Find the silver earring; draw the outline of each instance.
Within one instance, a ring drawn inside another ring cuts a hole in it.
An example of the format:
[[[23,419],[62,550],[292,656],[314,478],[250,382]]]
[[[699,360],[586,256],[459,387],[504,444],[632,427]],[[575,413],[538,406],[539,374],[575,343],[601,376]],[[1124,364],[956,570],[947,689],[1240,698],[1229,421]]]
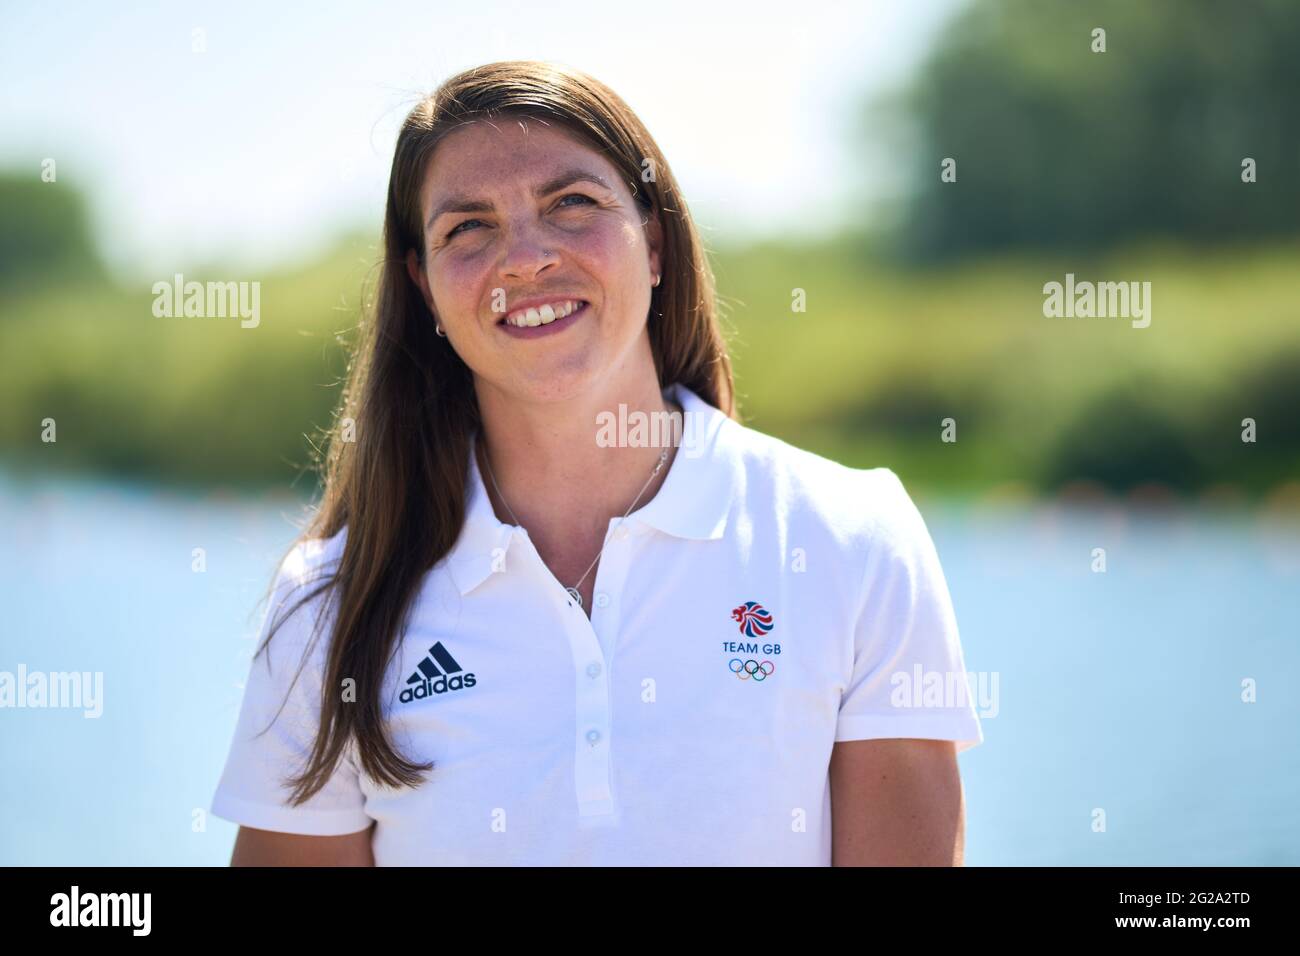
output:
[[[658,287],[660,283],[660,274],[656,273],[652,282],[652,287]]]
[[[446,334],[440,324],[435,324],[436,335],[446,338]]]

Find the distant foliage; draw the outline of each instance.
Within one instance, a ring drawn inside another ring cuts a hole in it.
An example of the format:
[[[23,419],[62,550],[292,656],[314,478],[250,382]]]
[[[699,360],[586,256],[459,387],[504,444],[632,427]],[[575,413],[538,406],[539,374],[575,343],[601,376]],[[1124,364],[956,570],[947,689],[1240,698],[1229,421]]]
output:
[[[1266,236],[1300,232],[1300,4],[1292,0],[1095,0],[974,0],[945,30],[902,103],[902,118],[911,135],[904,152],[909,185],[896,247],[914,259],[933,260],[1004,249],[1097,249],[1133,238],[1160,237],[1192,240]],[[1097,28],[1105,30],[1105,52],[1094,52]],[[1243,182],[1243,163],[1253,159],[1253,183]],[[955,175],[944,176],[946,159],[955,160]]]
[[[74,186],[58,179],[43,183],[38,166],[27,172],[6,171],[0,174],[0,287],[20,281],[41,284],[73,278],[102,279],[103,271],[92,240],[85,198]]]

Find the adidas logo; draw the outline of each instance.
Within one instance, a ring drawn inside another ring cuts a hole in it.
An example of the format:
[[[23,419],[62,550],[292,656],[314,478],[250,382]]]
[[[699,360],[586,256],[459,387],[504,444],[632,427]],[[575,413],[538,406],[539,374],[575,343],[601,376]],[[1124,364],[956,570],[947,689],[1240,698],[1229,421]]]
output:
[[[416,671],[407,680],[407,686],[398,697],[402,703],[407,703],[434,695],[476,686],[476,681],[474,673],[464,673],[463,669],[441,642],[437,642],[429,651],[428,655],[419,663]]]

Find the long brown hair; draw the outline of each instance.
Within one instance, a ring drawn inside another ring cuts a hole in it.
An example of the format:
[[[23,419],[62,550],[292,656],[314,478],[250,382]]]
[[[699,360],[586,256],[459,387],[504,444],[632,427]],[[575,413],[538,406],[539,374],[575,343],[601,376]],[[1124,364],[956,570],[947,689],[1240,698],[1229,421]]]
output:
[[[372,309],[363,320],[334,425],[328,431],[323,495],[312,519],[296,541],[331,538],[346,528],[341,558],[325,582],[270,628],[259,655],[285,618],[324,591],[336,603],[332,635],[322,673],[319,729],[305,769],[287,779],[295,806],[322,789],[351,741],[359,770],[386,787],[417,786],[432,763],[414,764],[398,754],[386,733],[381,702],[382,683],[423,576],[453,547],[464,521],[471,436],[481,423],[470,372],[448,343],[435,333],[435,321],[405,267],[407,251],[425,249],[418,196],[431,154],[445,135],[465,123],[508,115],[540,119],[574,133],[619,169],[643,214],[658,213],[663,227],[662,282],[653,289],[648,330],[661,389],[680,382],[732,418],[737,418],[731,366],[719,321],[712,270],[670,167],[646,128],[617,94],[587,74],[545,61],[504,61],[480,66],[454,75],[412,109],[400,129],[391,169],[383,233],[384,254]],[[341,691],[345,678],[354,679],[355,700],[345,701]],[[340,437],[350,423],[355,440]]]

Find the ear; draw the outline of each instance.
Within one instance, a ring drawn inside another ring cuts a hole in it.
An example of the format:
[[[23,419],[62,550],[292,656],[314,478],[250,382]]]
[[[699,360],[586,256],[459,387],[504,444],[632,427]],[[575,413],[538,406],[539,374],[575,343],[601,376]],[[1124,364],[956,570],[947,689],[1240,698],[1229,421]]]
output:
[[[432,297],[428,285],[427,277],[421,266],[416,250],[412,249],[407,252],[406,263],[408,274],[412,281],[419,289],[430,312],[433,313]]]

